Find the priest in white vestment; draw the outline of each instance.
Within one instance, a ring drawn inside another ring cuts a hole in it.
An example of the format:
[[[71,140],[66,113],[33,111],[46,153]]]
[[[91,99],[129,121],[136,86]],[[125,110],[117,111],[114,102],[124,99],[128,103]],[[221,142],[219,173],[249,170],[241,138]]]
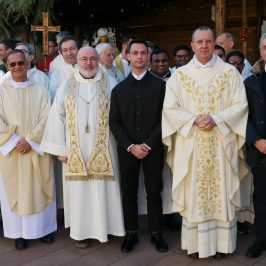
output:
[[[50,64],[50,66],[49,73],[50,73],[56,69],[58,69],[59,70],[64,62],[64,59],[60,51],[58,51],[59,53],[52,61]],[[72,35],[70,32],[66,31],[62,31],[58,33],[55,38],[56,40],[57,47],[59,47],[59,45],[62,39],[69,36],[73,36]]]
[[[54,67],[50,67],[49,75],[49,90],[51,95],[52,103],[58,89],[61,85],[63,83],[74,73],[74,68],[77,62],[77,54],[79,45],[77,40],[74,36],[68,35],[63,35],[64,37],[60,40],[59,45],[59,49],[60,55],[56,59]],[[54,162],[54,168],[56,184],[57,208],[61,210],[64,208],[63,203],[63,198],[62,163],[55,159]],[[57,36],[57,41],[59,41],[58,38]]]
[[[66,165],[65,176],[63,181],[64,197],[65,228],[70,227],[70,237],[75,239],[77,247],[88,247],[90,239],[95,239],[105,243],[108,239],[108,235],[122,236],[125,234],[119,184],[118,165],[114,138],[109,131],[108,121],[110,100],[110,89],[107,77],[98,66],[98,55],[94,48],[86,46],[78,51],[78,68],[75,68],[74,75],[61,85],[57,93],[49,116],[41,146],[43,150],[57,156]]]
[[[167,83],[162,119],[162,135],[164,144],[168,146],[167,160],[173,172],[173,182],[172,193],[174,210],[179,212],[183,217],[181,244],[182,249],[187,250],[189,256],[193,258],[202,258],[213,256],[217,259],[225,258],[225,254],[234,252],[236,248],[236,211],[241,208],[240,182],[247,176],[248,172],[245,166],[243,152],[243,145],[245,140],[248,111],[246,95],[241,76],[234,67],[223,62],[220,58],[213,54],[215,44],[213,31],[206,27],[200,27],[193,33],[191,45],[195,55],[191,61],[186,65],[177,69]]]
[[[47,75],[43,72],[37,69],[33,64],[33,62],[35,58],[35,49],[30,44],[26,43],[18,43],[15,48],[24,52],[27,62],[28,68],[27,75],[29,79],[30,80],[36,82],[36,84],[38,84],[45,87],[47,90],[48,88],[48,79]],[[3,79],[10,78],[11,76],[11,74],[9,70],[3,77]]]
[[[114,57],[114,47],[109,43],[98,43],[95,48],[96,50],[99,55],[99,65],[106,75],[108,76],[109,80],[113,80],[115,83],[115,85],[122,81],[124,78],[121,72],[117,67],[113,65]]]
[[[27,239],[39,239],[46,243],[53,243],[53,238],[52,233],[57,229],[56,218],[56,206],[54,196],[54,178],[51,159],[49,155],[44,153],[40,149],[40,144],[50,108],[50,96],[48,91],[42,86],[27,78],[27,62],[24,53],[20,50],[13,49],[7,57],[7,65],[12,77],[3,80],[0,86],[0,198],[4,232],[5,237],[16,239],[15,246],[18,249],[23,249],[27,247]]]
[[[77,39],[73,36],[67,36],[60,41],[59,48],[60,55],[56,58],[54,63],[58,66],[56,67],[51,66],[49,73],[49,90],[51,94],[52,100],[52,102],[60,85],[72,75],[74,71],[74,67],[77,62],[77,54],[79,46]]]

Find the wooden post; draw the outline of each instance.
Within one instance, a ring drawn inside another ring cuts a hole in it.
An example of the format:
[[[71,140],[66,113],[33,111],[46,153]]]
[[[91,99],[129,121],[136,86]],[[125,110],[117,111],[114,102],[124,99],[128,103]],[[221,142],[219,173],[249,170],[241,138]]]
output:
[[[242,0],[242,29],[241,34],[242,46],[242,50],[245,56],[246,56],[247,52],[247,48],[248,32],[248,19],[247,4],[247,0]]]
[[[257,0],[256,12],[257,16],[257,26],[256,39],[259,44],[259,41],[262,33],[261,29],[263,22],[263,17],[262,19],[263,11],[263,0]],[[260,54],[260,52],[259,45],[257,45],[256,44],[255,49],[256,58],[259,58]]]
[[[43,32],[43,40],[42,38],[43,46],[43,54],[45,58],[45,69],[47,69],[46,62],[46,57],[48,56],[49,52],[49,41],[48,36],[49,32],[60,32],[60,26],[49,26],[49,20],[48,22],[49,17],[47,12],[42,12],[42,17],[43,25],[31,25],[31,31],[39,31]]]
[[[226,0],[216,0],[215,5],[215,20],[216,34],[218,35],[225,31],[225,22]]]

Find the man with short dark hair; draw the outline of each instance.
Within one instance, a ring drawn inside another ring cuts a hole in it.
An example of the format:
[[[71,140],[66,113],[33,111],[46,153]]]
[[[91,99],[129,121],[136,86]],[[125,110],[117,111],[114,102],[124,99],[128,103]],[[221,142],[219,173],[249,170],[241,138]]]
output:
[[[191,50],[189,46],[182,44],[177,46],[176,46],[173,51],[174,60],[176,63],[176,64],[172,69],[172,71],[175,71],[177,68],[186,64],[190,61],[191,57]]]
[[[244,62],[245,60],[244,54],[240,51],[236,50],[232,50],[234,51],[229,52],[226,57],[226,62],[236,67],[236,68],[241,75],[244,68],[245,64]],[[243,77],[244,80],[247,77]]]
[[[49,76],[49,89],[51,94],[52,100],[54,99],[56,92],[58,88],[61,84],[64,81],[72,75],[74,70],[74,67],[77,62],[77,54],[79,46],[79,43],[77,39],[73,36],[66,36],[60,41],[59,46],[59,51],[63,58],[63,64],[60,65],[59,69],[50,69]]]
[[[10,39],[4,39],[0,41],[0,60],[3,62],[6,56],[9,52],[15,48],[15,41]],[[0,65],[0,70],[4,72],[5,73],[7,72],[7,68],[5,64],[4,63]]]
[[[151,54],[151,59],[150,57],[151,62],[150,67],[151,65],[151,69],[150,72],[162,79],[166,81],[170,78],[171,74],[171,72],[169,69],[169,56],[168,52],[164,49],[160,48],[156,48]]]
[[[51,62],[49,72],[54,70],[55,69],[60,69],[62,64],[64,64],[64,60],[58,49],[59,47],[59,45],[62,39],[69,36],[73,36],[72,35],[70,32],[66,31],[62,31],[58,33],[55,38],[56,40],[57,50],[59,54],[55,57],[53,61]]]
[[[161,197],[162,185],[162,173],[164,162],[164,150],[161,138],[161,114],[165,88],[165,82],[151,74],[146,68],[147,61],[149,56],[147,43],[144,40],[136,39],[130,42],[128,55],[132,66],[132,71],[125,80],[121,82],[112,90],[109,122],[110,128],[118,144],[118,155],[121,177],[121,184],[122,198],[126,236],[121,248],[122,252],[131,252],[138,241],[137,231],[138,229],[138,209],[137,198],[140,166],[142,165],[143,168],[147,198],[148,222],[151,233],[151,243],[155,245],[156,249],[161,252],[166,252],[169,248],[161,236],[162,224],[162,201]]]

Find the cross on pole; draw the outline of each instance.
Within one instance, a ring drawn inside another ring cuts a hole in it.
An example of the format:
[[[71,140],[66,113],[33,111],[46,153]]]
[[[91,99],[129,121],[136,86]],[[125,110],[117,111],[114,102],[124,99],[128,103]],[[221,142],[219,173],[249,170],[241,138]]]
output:
[[[49,43],[48,36],[49,32],[60,32],[60,26],[49,26],[48,19],[48,13],[46,12],[42,12],[42,19],[43,25],[31,25],[31,31],[39,31],[43,32],[43,38],[42,42],[43,46],[43,55],[46,56],[49,54],[49,50],[48,52],[49,47]]]

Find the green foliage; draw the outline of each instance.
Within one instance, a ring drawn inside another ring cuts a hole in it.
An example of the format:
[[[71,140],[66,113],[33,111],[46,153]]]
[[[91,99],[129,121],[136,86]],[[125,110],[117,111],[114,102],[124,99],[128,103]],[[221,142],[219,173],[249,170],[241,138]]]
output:
[[[0,0],[0,39],[5,38],[10,38],[14,37],[14,28],[15,26],[23,24],[30,28],[30,24],[36,24],[42,22],[42,12],[48,12],[51,19],[55,17],[52,10],[54,0]]]

